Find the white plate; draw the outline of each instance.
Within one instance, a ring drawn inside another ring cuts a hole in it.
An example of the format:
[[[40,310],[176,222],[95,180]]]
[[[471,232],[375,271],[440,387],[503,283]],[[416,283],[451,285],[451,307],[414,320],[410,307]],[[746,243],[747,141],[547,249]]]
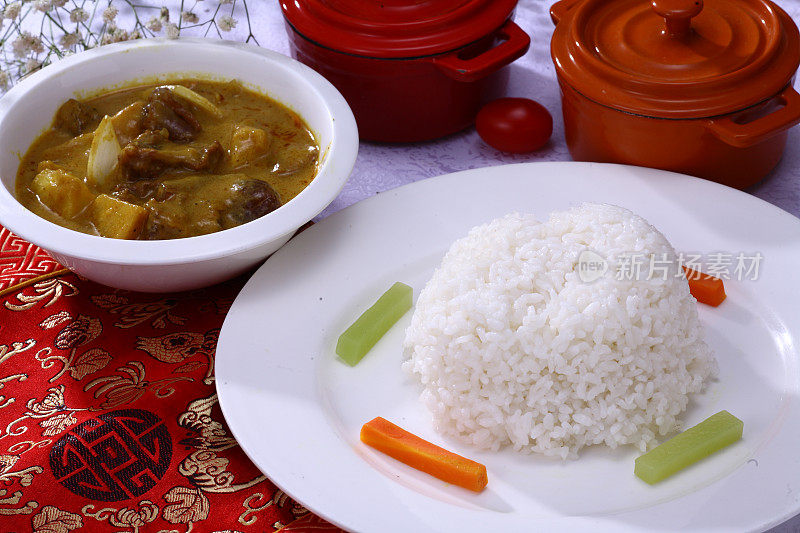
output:
[[[242,290],[226,319],[217,349],[216,376],[221,406],[231,430],[251,460],[282,489],[315,512],[345,529],[365,532],[590,530],[595,531],[678,530],[763,530],[800,512],[800,415],[797,401],[800,274],[800,220],[747,194],[700,179],[642,168],[582,163],[535,163],[478,169],[430,179],[385,192],[331,216],[298,236],[266,262]],[[653,487],[632,475],[637,450],[584,449],[579,460],[563,462],[530,455],[478,452],[436,434],[414,383],[401,372],[402,342],[410,311],[354,369],[339,361],[333,352],[338,335],[394,281],[404,281],[419,293],[450,244],[474,226],[512,211],[535,213],[540,218],[583,201],[610,202],[636,211],[660,229],[680,252],[760,252],[764,256],[758,281],[726,282],[728,298],[718,309],[699,305],[708,340],[720,364],[720,378],[692,401],[683,419],[690,425],[726,408],[744,421],[744,440]],[[359,443],[360,425],[380,415],[420,436],[487,465],[489,487],[480,495],[446,484],[399,463]]]

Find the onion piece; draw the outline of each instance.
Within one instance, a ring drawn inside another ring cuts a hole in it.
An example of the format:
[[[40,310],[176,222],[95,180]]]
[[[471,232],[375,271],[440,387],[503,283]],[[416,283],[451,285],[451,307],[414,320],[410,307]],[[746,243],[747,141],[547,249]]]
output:
[[[222,113],[219,108],[206,98],[194,91],[182,85],[166,85],[175,95],[184,99],[217,117],[221,117]]]
[[[121,152],[121,147],[116,134],[111,117],[106,115],[101,121],[94,133],[88,156],[87,173],[87,179],[90,184],[96,187],[105,187],[110,177],[113,173],[118,163],[118,158]]]

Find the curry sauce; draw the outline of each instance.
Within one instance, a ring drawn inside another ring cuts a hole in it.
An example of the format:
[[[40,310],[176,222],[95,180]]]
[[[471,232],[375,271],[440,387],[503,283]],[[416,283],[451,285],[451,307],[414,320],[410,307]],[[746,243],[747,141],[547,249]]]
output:
[[[168,239],[206,234],[243,224],[270,212],[298,195],[313,179],[318,169],[319,147],[307,125],[295,112],[267,97],[244,88],[239,82],[181,80],[163,84],[144,85],[117,90],[84,100],[69,100],[57,111],[52,127],[37,138],[22,159],[16,181],[17,200],[36,214],[59,225],[81,232],[109,237],[135,239]]]

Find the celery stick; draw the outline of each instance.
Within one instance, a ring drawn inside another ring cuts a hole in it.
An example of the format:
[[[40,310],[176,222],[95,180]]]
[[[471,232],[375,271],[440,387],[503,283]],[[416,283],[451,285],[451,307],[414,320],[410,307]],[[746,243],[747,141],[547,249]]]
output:
[[[743,431],[743,422],[728,412],[723,410],[713,415],[702,422],[658,446],[635,460],[635,475],[650,484],[656,483],[686,467],[741,439]]]
[[[368,309],[339,337],[336,349],[336,353],[350,366],[356,365],[376,343],[412,306],[412,288],[398,281],[388,290]]]

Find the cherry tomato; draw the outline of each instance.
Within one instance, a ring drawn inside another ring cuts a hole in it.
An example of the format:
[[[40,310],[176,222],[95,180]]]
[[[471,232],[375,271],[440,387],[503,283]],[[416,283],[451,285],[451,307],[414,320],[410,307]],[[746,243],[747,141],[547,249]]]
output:
[[[479,135],[487,144],[501,151],[512,153],[522,153],[534,151],[545,145],[552,134],[553,120],[547,109],[540,104],[532,100],[524,98],[501,98],[487,103],[478,113],[476,119],[476,128]]]

